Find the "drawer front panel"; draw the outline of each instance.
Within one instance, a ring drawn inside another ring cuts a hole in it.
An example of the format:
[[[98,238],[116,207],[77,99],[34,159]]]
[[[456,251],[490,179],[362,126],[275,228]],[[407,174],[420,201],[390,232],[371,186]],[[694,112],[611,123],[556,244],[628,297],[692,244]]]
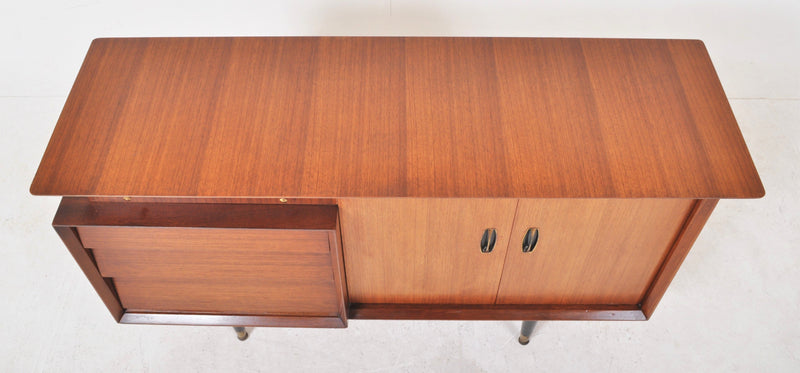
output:
[[[106,249],[93,251],[100,273],[105,277],[143,277],[166,278],[188,278],[201,276],[221,278],[234,275],[240,278],[261,278],[271,275],[277,279],[285,278],[283,272],[295,274],[292,277],[320,280],[326,275],[330,266],[330,254],[305,253],[295,254],[263,252],[235,249],[225,250],[171,249],[167,250],[150,248],[145,250],[129,249]]]
[[[339,311],[328,232],[311,230],[292,230],[162,227],[124,227],[84,226],[77,229],[85,247],[92,250],[98,269],[103,277],[112,278],[123,307],[130,310],[161,312],[262,315],[336,316]]]
[[[329,253],[328,234],[324,231],[301,230],[238,229],[226,228],[207,228],[123,227],[85,226],[77,228],[84,247],[94,249],[129,249],[146,250],[150,248],[173,249],[203,248],[213,250],[228,250],[233,248],[247,250],[292,253]]]
[[[635,304],[640,303],[694,204],[694,200],[674,199],[521,199],[519,204],[497,300],[497,304]],[[528,228],[538,228],[539,236],[532,252],[523,253],[522,244]]]
[[[337,304],[332,282],[319,284],[312,283],[308,280],[289,280],[277,281],[269,276],[262,278],[242,278],[235,276],[226,277],[192,278],[115,278],[114,282],[123,306],[130,311],[227,314],[242,315],[337,316]]]

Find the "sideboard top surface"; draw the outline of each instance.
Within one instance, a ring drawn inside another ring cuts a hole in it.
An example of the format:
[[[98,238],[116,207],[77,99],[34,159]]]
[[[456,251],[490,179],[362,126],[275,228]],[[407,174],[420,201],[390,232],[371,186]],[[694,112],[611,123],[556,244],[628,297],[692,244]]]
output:
[[[718,78],[702,42],[694,40],[563,39],[549,38],[274,37],[270,38],[156,38],[96,39],[91,45],[31,186],[32,194],[78,196],[333,197],[465,197],[580,198],[585,197],[750,198],[763,196],[764,190]]]

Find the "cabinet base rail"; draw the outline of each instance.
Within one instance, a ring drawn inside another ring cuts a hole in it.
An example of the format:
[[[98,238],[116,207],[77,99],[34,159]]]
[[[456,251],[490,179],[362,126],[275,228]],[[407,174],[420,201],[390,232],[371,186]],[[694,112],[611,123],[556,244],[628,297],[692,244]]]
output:
[[[643,321],[647,319],[639,305],[468,305],[424,304],[380,304],[352,303],[349,309],[348,318],[353,319],[421,320],[598,320],[607,321],[622,320]]]

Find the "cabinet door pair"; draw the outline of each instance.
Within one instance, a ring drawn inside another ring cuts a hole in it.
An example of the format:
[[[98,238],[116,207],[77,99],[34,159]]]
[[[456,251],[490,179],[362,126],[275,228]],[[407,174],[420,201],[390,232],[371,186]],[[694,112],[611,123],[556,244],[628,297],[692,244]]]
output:
[[[339,201],[346,271],[350,301],[356,303],[482,304],[638,304],[645,294],[692,206],[693,200],[667,199],[353,199]],[[488,253],[481,251],[481,240],[486,229],[494,229],[497,234],[494,249]],[[525,237],[531,228],[538,232],[538,241],[531,252],[523,252]]]

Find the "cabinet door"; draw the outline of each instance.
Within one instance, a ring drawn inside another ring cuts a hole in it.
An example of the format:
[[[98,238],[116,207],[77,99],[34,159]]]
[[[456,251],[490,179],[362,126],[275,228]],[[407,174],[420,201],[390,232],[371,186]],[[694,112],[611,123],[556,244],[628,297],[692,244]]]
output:
[[[499,304],[638,304],[646,292],[691,208],[694,200],[672,199],[554,199],[538,200],[522,199],[519,204],[497,300]],[[538,228],[538,240],[532,252],[523,253],[522,248],[524,237],[530,228]]]
[[[339,201],[346,275],[350,301],[356,303],[486,304],[494,303],[501,275],[517,199],[433,199],[383,198],[379,199],[343,199]],[[481,238],[486,228],[494,228],[498,234],[493,252],[481,253]]]

